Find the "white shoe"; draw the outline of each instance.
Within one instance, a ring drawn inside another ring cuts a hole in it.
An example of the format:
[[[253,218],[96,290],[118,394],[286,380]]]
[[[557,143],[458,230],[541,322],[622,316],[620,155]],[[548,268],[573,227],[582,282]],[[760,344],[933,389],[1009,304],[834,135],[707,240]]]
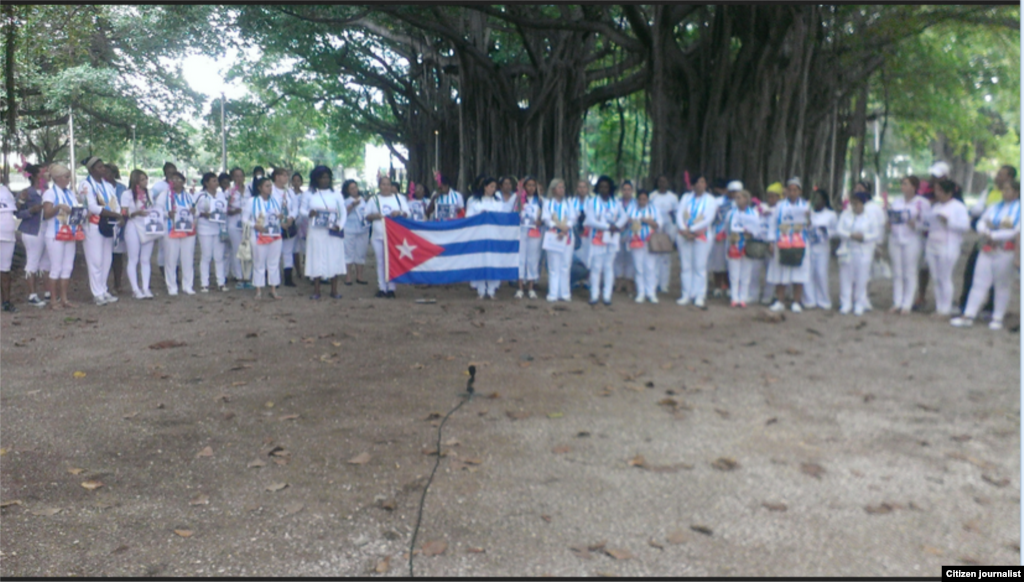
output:
[[[791,311],[794,313],[801,313],[803,310],[799,302],[793,302],[791,306]]]
[[[955,327],[970,327],[974,325],[974,320],[970,318],[962,317],[956,317],[950,320],[950,324]]]
[[[651,295],[648,299],[649,302],[653,304],[657,304],[660,302],[659,301],[656,296],[657,295]]]
[[[118,301],[117,297],[109,293],[107,293],[103,296],[107,303],[114,303]]]
[[[219,289],[222,292],[229,292],[229,288],[225,285],[221,285]]]
[[[853,311],[855,316],[859,317],[863,315],[865,311],[866,310],[862,308],[858,308]]]
[[[839,313],[842,315],[849,315],[852,311],[850,307],[844,307],[840,308]]]
[[[176,290],[169,290],[168,293],[169,296],[176,296],[178,295],[178,291]]]
[[[514,298],[517,299],[523,299],[524,297],[524,291],[520,288],[515,294]]]
[[[144,297],[147,299],[153,299],[154,295],[152,294],[151,290],[147,289],[143,291]]]
[[[643,296],[642,295],[638,295],[635,299],[635,302],[639,304],[645,303],[644,302],[645,300]]]
[[[195,295],[196,293],[194,290],[190,289],[182,289],[182,293],[183,292],[187,295]]]
[[[802,306],[804,310],[812,310],[816,308],[818,306],[811,304],[803,304]]]
[[[488,294],[487,297],[490,300],[495,300],[496,298],[495,294]]]
[[[141,291],[136,291],[134,292],[133,293],[133,298],[137,300],[141,300],[146,299],[146,298],[145,294]]]
[[[1003,325],[1002,321],[998,320],[992,320],[989,324],[989,329],[994,331],[998,331],[1003,329]]]
[[[782,302],[778,301],[774,301],[768,309],[772,312],[781,312],[785,310],[785,307]]]
[[[481,294],[479,295],[478,296],[478,300],[483,300],[485,297],[485,295]]]
[[[558,300],[558,298],[550,296],[549,296],[545,299],[549,302],[557,302]]]
[[[537,293],[533,290],[529,290],[528,295],[529,299],[537,299],[538,297]]]
[[[694,302],[694,306],[700,309],[705,309],[705,302],[704,298],[697,298]]]
[[[677,305],[684,306],[689,305],[691,301],[688,297],[682,297],[676,301]]]
[[[209,287],[207,286],[202,286],[200,290],[201,293],[209,293]]]
[[[102,296],[94,298],[94,301],[95,305],[100,306],[106,305],[108,302],[104,296]]]

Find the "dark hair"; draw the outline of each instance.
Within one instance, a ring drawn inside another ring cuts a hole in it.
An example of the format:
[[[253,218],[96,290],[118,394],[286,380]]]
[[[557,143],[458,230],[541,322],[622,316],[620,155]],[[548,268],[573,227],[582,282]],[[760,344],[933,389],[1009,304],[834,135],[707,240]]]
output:
[[[947,178],[945,178],[938,181],[937,184],[938,186],[951,195],[955,195],[957,191],[957,186],[955,182]]]
[[[392,185],[400,195],[402,188],[402,184],[400,180],[394,179],[396,180],[391,180]]]
[[[509,180],[511,183],[514,191],[517,186],[517,179],[514,175],[508,174],[510,175],[501,176],[498,180],[499,188],[503,184],[505,180]]]
[[[920,186],[920,179],[915,175],[907,175],[904,179],[908,180],[912,185],[916,194]]]
[[[252,177],[251,188],[253,197],[258,195],[258,188],[256,183],[258,178],[257,177],[257,171],[265,177],[265,169],[261,166],[258,165],[253,168],[252,173]]]
[[[178,171],[174,171],[174,172],[169,173],[168,178],[172,178],[179,177],[184,183],[186,179],[185,175]]]
[[[869,192],[861,191],[857,191],[853,193],[853,198],[863,202],[861,203],[866,203],[871,197]]]
[[[1000,168],[1002,169],[1006,169],[1011,179],[1015,179],[1017,176],[1017,170],[1014,166],[1010,165],[1005,165]]]
[[[670,190],[671,188],[671,181],[667,175],[665,174],[661,174],[656,177],[654,182],[655,188],[656,190],[658,182],[663,178],[668,182],[668,186]]]
[[[697,182],[703,179],[707,182],[707,177],[703,174],[698,172],[691,176],[690,181],[691,187],[695,186]]]
[[[608,175],[603,175],[598,178],[595,184],[593,192],[598,195],[599,191],[599,187],[602,182],[607,182],[609,186],[610,196],[614,196],[616,189],[616,185],[612,179]]]
[[[649,199],[649,194],[648,190],[644,189],[639,189],[635,194],[634,198],[638,199],[641,195],[648,196]],[[624,183],[624,184],[628,182],[629,181],[625,182]]]
[[[39,174],[46,166],[41,164],[30,164],[25,167],[25,172],[28,173],[31,178],[37,178]]]
[[[242,172],[244,176],[244,170],[238,166],[234,166],[228,173],[229,175],[233,175],[236,171]]]
[[[439,185],[445,185],[451,187],[451,182],[449,178],[444,174],[439,174]]]
[[[1020,191],[1020,181],[1014,179],[1011,183],[1011,188],[1012,186],[1013,190],[1019,193]]]
[[[625,186],[627,185],[634,186],[634,185],[631,180],[627,179],[624,179],[620,185],[620,188]]]
[[[832,207],[829,194],[827,190],[822,188],[815,189],[815,191],[822,200],[825,208],[832,209]]]
[[[341,185],[341,196],[344,197],[348,196],[348,186],[353,183],[357,185],[355,190],[358,191],[358,183],[354,180],[345,180]],[[357,191],[354,195],[358,196],[360,194]]]
[[[319,165],[314,168],[310,173],[309,178],[309,188],[311,192],[315,189],[319,189],[319,178],[326,173],[330,178],[329,188],[333,188],[333,172],[327,166]],[[344,196],[344,185],[342,195]]]
[[[211,178],[216,179],[218,178],[217,174],[211,172],[207,172],[202,175],[200,183],[204,188],[206,184]]]
[[[869,199],[873,197],[873,185],[870,181],[866,180],[860,180],[858,183],[864,190],[867,194]]]
[[[260,190],[263,184],[267,182],[273,182],[270,178],[265,177],[261,177],[254,180],[253,185],[253,196],[260,196]]]
[[[477,182],[477,189],[472,193],[474,198],[481,199],[484,193],[486,186],[492,183],[498,184],[495,178],[488,176],[479,176]]]
[[[299,177],[301,181],[302,179],[303,181],[303,177],[301,173],[299,172],[294,172],[291,178],[292,179],[296,178],[294,177]]]
[[[169,169],[173,169],[173,170],[177,171],[177,166],[173,163],[168,161],[163,165],[162,169],[163,173],[167,174]]]
[[[117,165],[113,163],[104,164],[108,170],[111,174],[114,180],[121,179],[121,175]]]
[[[287,170],[283,168],[279,167],[275,167],[271,175],[272,180],[273,179],[282,174],[287,175]]]

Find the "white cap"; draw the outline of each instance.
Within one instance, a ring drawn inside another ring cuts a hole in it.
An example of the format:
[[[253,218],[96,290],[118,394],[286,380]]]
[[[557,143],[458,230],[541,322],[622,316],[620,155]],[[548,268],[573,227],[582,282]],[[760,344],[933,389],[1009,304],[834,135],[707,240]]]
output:
[[[727,191],[731,192],[743,190],[743,186],[742,182],[737,180],[732,180],[734,181],[729,182],[727,186]]]
[[[794,185],[802,189],[802,183],[799,177],[793,177],[787,181],[787,186]]]
[[[937,177],[945,177],[949,176],[950,172],[950,168],[948,163],[941,161],[934,164],[929,168],[929,172],[932,176]]]

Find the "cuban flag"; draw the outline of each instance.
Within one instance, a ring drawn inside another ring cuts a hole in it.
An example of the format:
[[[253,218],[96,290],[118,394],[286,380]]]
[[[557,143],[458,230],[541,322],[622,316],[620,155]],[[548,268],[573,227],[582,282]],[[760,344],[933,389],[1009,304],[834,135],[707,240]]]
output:
[[[438,222],[423,222],[400,218],[385,217],[385,264],[388,281],[400,284],[420,284],[437,285],[486,280],[512,281],[518,279],[518,261],[520,226],[520,218],[517,213],[485,212],[472,217]]]

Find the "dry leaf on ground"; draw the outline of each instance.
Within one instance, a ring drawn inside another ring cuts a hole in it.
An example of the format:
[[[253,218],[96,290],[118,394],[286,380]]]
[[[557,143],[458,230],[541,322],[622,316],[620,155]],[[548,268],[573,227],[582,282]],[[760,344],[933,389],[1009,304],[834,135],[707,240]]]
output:
[[[567,453],[571,451],[571,447],[566,445],[561,445],[553,448],[551,453],[558,454],[563,454]]]
[[[289,486],[288,484],[283,482],[273,483],[266,486],[266,491],[273,492],[279,491]]]
[[[730,471],[734,470],[739,467],[739,463],[735,459],[722,457],[717,459],[711,463],[712,467],[718,470],[723,471]]]
[[[867,513],[872,514],[887,514],[893,512],[893,506],[887,503],[883,503],[873,506],[869,505],[864,508]]]
[[[571,546],[570,549],[577,557],[584,559],[594,559],[590,553],[586,547],[580,546]]]
[[[422,547],[422,552],[424,556],[434,556],[443,554],[446,550],[448,546],[447,542],[443,540],[436,540],[425,543]]]
[[[29,510],[29,513],[36,516],[53,516],[62,511],[62,508],[48,507],[44,507],[46,508],[41,508]]]
[[[375,568],[375,572],[379,574],[383,574],[389,571],[390,560],[390,556],[388,556],[378,562]]]
[[[466,549],[467,553],[473,553],[475,554],[484,553],[487,551],[483,548],[479,547],[469,547]]]
[[[149,349],[156,350],[172,348],[181,347],[188,345],[184,342],[180,342],[172,340],[165,340],[153,344],[149,346]]]
[[[549,515],[544,514],[540,515],[540,518],[547,523],[549,523],[552,521],[552,517]]]
[[[278,421],[282,421],[293,420],[299,418],[300,414],[288,414],[290,415],[286,415],[279,417]]]
[[[286,515],[292,515],[297,513],[301,511],[304,507],[304,503],[300,502],[294,502],[289,504],[284,507]]]
[[[80,468],[70,468],[69,467],[68,472],[73,475],[78,475],[86,471],[86,469]]]
[[[87,480],[89,481],[82,482],[81,486],[89,490],[95,490],[104,486],[104,484],[97,480]]]
[[[362,465],[368,463],[371,458],[369,454],[364,452],[348,460],[348,464]]]
[[[664,550],[664,546],[652,538],[648,540],[648,545],[655,548],[660,550]]]
[[[195,506],[198,505],[209,505],[209,497],[204,494],[198,494],[189,501],[189,505]]]
[[[705,525],[700,524],[690,525],[690,529],[696,532],[706,535],[710,536],[713,534],[713,530],[709,527]]]
[[[197,458],[202,457],[213,457],[213,452],[212,447],[208,446],[197,453],[196,456]]]
[[[801,472],[814,478],[821,479],[821,475],[825,473],[825,469],[819,465],[815,463],[801,463]]]
[[[506,411],[506,415],[513,421],[518,420],[522,420],[528,418],[530,415],[530,413],[521,411],[517,412],[513,411]]]
[[[13,500],[9,500],[0,502],[0,508],[5,508],[16,505],[22,505],[22,501],[17,499]]]
[[[608,555],[618,560],[627,560],[635,557],[629,550],[623,549],[605,549],[604,552]]]
[[[1010,479],[1004,477],[1002,478],[998,478],[991,476],[987,474],[982,474],[982,479],[991,484],[997,487],[1005,487],[1010,484]]]
[[[787,507],[784,503],[768,502],[763,502],[762,506],[771,511],[787,511]]]
[[[73,373],[73,377],[79,379],[86,377],[86,373],[81,371],[76,371]]]
[[[255,468],[267,466],[265,462],[259,459],[257,459],[247,464],[247,468]]]
[[[181,529],[176,529],[175,528],[174,533],[181,537],[186,538],[190,537],[195,533],[191,530]]]

